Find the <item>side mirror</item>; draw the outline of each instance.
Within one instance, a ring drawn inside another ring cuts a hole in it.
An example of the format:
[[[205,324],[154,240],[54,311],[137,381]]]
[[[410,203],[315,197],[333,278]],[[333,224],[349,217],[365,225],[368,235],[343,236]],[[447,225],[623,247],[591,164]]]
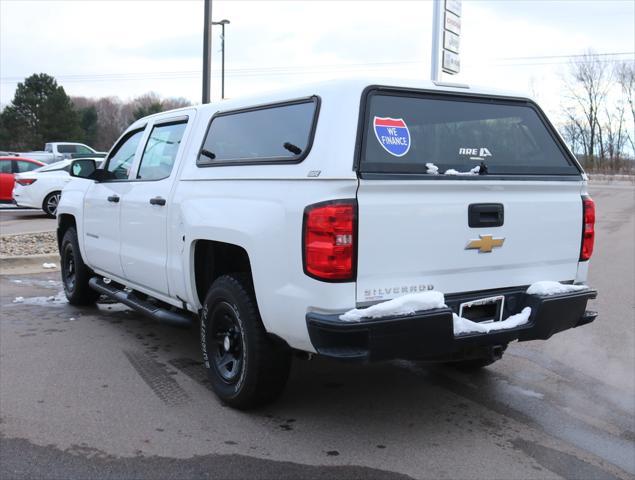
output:
[[[69,173],[71,177],[90,179],[96,180],[95,175],[97,168],[97,162],[93,159],[77,159],[71,162]]]

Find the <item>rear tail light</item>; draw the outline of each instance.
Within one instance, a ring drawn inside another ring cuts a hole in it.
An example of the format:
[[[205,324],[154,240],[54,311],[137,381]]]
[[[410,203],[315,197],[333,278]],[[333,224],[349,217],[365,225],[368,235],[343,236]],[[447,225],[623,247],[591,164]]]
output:
[[[307,275],[322,281],[341,282],[354,280],[356,263],[357,205],[355,200],[339,200],[307,206],[304,213],[303,236],[303,252],[304,270]]]
[[[26,179],[16,179],[15,182],[23,186],[27,186],[32,184],[37,180],[35,179],[30,179],[24,178]]]
[[[583,218],[582,241],[580,255],[580,261],[585,261],[590,259],[592,255],[594,246],[595,224],[595,204],[589,195],[582,196],[583,212]]]

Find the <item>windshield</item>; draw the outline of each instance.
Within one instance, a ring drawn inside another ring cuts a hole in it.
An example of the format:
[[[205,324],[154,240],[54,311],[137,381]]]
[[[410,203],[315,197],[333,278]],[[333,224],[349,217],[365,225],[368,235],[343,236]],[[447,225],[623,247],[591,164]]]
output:
[[[536,110],[528,103],[469,97],[452,97],[439,95],[395,94],[370,94],[366,122],[366,131],[360,169],[364,172],[391,173],[415,173],[459,175],[491,174],[498,175],[523,174],[540,175],[579,174],[578,169],[562,150]]]

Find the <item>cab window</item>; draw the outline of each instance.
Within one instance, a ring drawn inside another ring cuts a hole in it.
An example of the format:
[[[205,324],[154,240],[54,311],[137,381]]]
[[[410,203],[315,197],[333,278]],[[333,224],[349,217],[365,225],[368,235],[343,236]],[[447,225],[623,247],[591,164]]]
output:
[[[0,173],[7,174],[13,173],[12,172],[12,168],[11,163],[13,163],[9,160],[0,160]]]
[[[181,122],[169,123],[154,126],[145,147],[141,161],[140,167],[137,175],[137,179],[144,180],[159,180],[169,177],[171,173],[187,123],[185,120]]]
[[[110,179],[117,180],[123,180],[128,178],[137,148],[143,135],[144,129],[129,132],[114,149],[107,162],[106,171],[110,172]]]

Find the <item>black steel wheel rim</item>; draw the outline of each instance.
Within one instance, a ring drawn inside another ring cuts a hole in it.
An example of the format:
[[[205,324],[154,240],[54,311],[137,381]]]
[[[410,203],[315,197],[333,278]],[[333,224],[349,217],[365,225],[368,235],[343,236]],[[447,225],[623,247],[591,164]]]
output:
[[[240,377],[244,362],[243,334],[240,324],[238,320],[237,313],[233,306],[226,302],[219,302],[214,308],[210,316],[211,332],[212,365],[219,376],[225,383],[232,384],[237,382]]]
[[[73,292],[75,288],[76,282],[76,263],[73,248],[71,244],[67,244],[64,250],[64,254],[62,264],[62,268],[64,284],[66,288],[69,292]]]

